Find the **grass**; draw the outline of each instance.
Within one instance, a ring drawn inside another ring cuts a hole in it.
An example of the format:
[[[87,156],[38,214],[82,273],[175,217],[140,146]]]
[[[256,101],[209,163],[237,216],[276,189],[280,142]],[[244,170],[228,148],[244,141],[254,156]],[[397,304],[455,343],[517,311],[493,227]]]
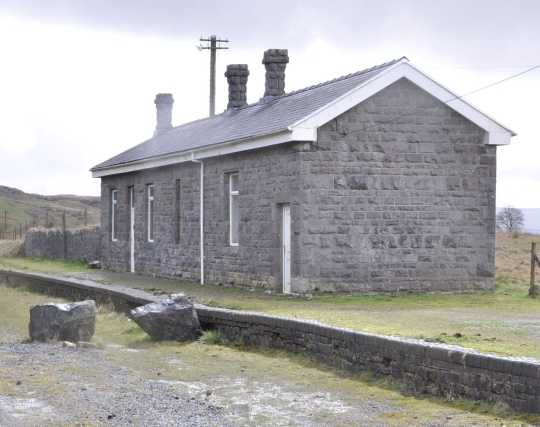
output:
[[[9,258],[17,257],[23,252],[24,246],[24,240],[0,240],[0,258],[4,257]]]
[[[184,343],[151,341],[141,329],[126,317],[103,306],[99,307],[94,342],[100,343],[107,358],[112,362],[124,367],[139,377],[164,383],[170,388],[200,399],[206,399],[206,390],[213,390],[207,403],[238,409],[229,411],[231,420],[237,424],[253,426],[296,425],[297,419],[310,419],[335,426],[357,426],[364,415],[365,408],[382,408],[369,415],[370,419],[389,426],[422,425],[436,421],[445,423],[448,416],[452,416],[452,424],[495,426],[502,424],[527,422],[532,423],[540,422],[540,417],[515,413],[509,409],[450,396],[419,399],[410,395],[402,383],[386,378],[377,378],[369,371],[360,376],[333,369],[317,363],[308,357],[266,348],[247,349],[243,347],[234,348],[230,345],[207,345],[200,342]],[[28,306],[46,302],[63,300],[28,292],[24,288],[14,289],[0,286],[1,297],[0,302],[0,342],[26,340],[28,335]],[[55,398],[72,398],[72,385],[58,386],[54,369],[42,367],[39,377],[26,377],[30,372],[11,372],[9,368],[0,370],[0,394],[16,396],[17,390],[10,378],[21,377],[32,389],[37,397],[53,393]],[[248,405],[251,418],[247,419],[241,409]],[[73,370],[63,366],[58,368]]]
[[[277,295],[267,294],[258,289],[252,291],[154,278],[89,270],[81,263],[34,259],[0,258],[0,267],[47,273],[55,273],[142,289],[152,292],[176,293],[183,292],[201,302],[212,306],[316,320],[329,324],[369,332],[442,342],[474,348],[483,352],[511,356],[537,357],[540,346],[540,298],[528,297],[530,262],[530,246],[532,240],[540,241],[540,236],[510,233],[497,235],[496,268],[496,280],[495,291],[475,294],[412,294],[408,293],[369,295],[314,295],[310,301],[298,296]]]
[[[0,258],[0,268],[17,270],[48,274],[58,274],[74,272],[84,272],[88,270],[86,263],[81,261],[57,259],[35,258],[31,257],[25,258],[22,257],[12,258],[3,257],[5,258]],[[0,248],[2,243],[0,239]]]

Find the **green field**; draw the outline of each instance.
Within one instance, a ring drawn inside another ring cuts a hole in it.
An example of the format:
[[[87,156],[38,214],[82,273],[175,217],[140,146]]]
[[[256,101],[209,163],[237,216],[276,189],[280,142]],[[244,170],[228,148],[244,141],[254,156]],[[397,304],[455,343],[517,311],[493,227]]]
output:
[[[129,371],[138,378],[165,383],[170,388],[198,400],[204,397],[206,390],[213,390],[206,403],[224,407],[230,421],[236,426],[271,427],[278,425],[297,425],[297,419],[311,420],[319,425],[349,427],[361,425],[361,421],[369,412],[369,420],[383,426],[479,425],[492,427],[526,425],[540,423],[539,415],[517,414],[504,404],[493,405],[461,398],[450,393],[440,397],[427,396],[415,397],[406,385],[388,378],[375,378],[369,371],[362,375],[355,375],[318,364],[308,357],[266,348],[246,348],[241,342],[213,345],[196,342],[184,343],[151,341],[139,327],[124,316],[102,306],[98,311],[94,341],[109,361]],[[45,401],[52,406],[57,399],[78,399],[77,391],[96,388],[107,381],[98,374],[86,376],[81,367],[41,363],[38,370],[30,365],[26,368],[9,364],[0,370],[0,396],[13,396],[20,399],[29,398],[16,383],[21,380],[25,389],[32,390],[32,398]],[[64,300],[30,292],[23,288],[13,289],[0,284],[0,342],[28,342],[29,307],[47,302],[64,302]],[[60,381],[61,372],[72,373],[69,382]],[[73,266],[59,267],[67,271]],[[249,418],[245,414],[245,408],[249,409]],[[84,425],[103,425],[91,423]]]
[[[98,225],[100,221],[99,197],[89,197],[69,195],[47,196],[28,194],[16,189],[0,186],[0,236],[7,226],[8,238],[12,239],[14,229],[23,229],[23,235],[26,227],[43,226],[60,228],[62,224],[62,213],[66,213],[66,228],[79,228],[85,225]]]
[[[473,294],[412,294],[408,293],[367,295],[314,295],[310,301],[301,296],[275,295],[256,290],[252,291],[140,276],[87,269],[84,264],[47,260],[16,258],[0,258],[0,267],[54,274],[137,288],[153,293],[174,293],[183,292],[200,302],[212,306],[316,320],[329,324],[369,332],[455,344],[473,348],[483,352],[511,356],[539,357],[540,339],[540,298],[528,297],[530,265],[530,242],[539,236],[524,234],[498,234],[497,239],[496,266],[496,291]]]

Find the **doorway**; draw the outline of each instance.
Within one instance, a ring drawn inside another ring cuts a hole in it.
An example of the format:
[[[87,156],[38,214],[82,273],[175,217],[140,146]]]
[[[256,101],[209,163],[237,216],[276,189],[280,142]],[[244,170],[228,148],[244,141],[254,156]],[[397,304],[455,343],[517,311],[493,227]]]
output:
[[[283,287],[283,293],[287,294],[291,293],[291,221],[290,204],[283,204],[282,211],[282,220],[283,228],[282,232],[283,246],[282,265],[283,275],[282,279]]]

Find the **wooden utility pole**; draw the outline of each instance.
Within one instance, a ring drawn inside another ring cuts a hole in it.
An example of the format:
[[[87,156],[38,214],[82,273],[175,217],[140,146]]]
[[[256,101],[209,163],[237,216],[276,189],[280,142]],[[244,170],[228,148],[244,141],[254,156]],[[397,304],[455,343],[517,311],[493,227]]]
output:
[[[64,212],[62,214],[62,240],[63,254],[63,258],[66,259],[67,258],[66,231],[66,226],[65,209]]]
[[[4,210],[5,217],[4,226],[4,234],[8,233],[7,232],[7,210]]]
[[[536,263],[540,268],[540,258],[537,253],[536,250],[536,242],[532,242],[531,253],[531,271],[530,284],[529,295],[538,295],[538,289],[535,285],[535,271]]]
[[[197,46],[200,51],[207,49],[209,49],[211,54],[210,67],[210,101],[209,116],[215,115],[215,90],[216,68],[216,50],[221,49],[228,49],[228,47],[217,46],[217,43],[228,43],[228,39],[223,40],[219,39],[214,35],[213,35],[206,39],[200,38],[201,42],[205,41],[211,43],[205,47],[201,45]]]

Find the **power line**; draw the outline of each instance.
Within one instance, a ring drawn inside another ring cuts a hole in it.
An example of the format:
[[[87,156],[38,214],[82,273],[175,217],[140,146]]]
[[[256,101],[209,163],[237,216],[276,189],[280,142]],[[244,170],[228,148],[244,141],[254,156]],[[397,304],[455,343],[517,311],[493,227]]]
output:
[[[506,78],[494,83],[483,87],[460,96],[457,96],[441,103],[446,104],[454,100],[462,98],[469,95],[499,84],[529,72],[535,69],[540,68],[540,64],[527,70]],[[418,113],[418,111],[425,110],[433,107],[423,107],[417,109],[412,113],[400,116],[382,123],[378,123],[358,130],[347,132],[340,132],[336,129],[337,132],[343,137],[350,134],[355,133],[369,129],[373,127],[390,123],[394,122],[402,118],[405,118]],[[336,124],[337,126],[337,119]]]
[[[505,68],[526,68],[535,67],[531,65],[525,66],[514,65],[510,65],[508,66],[423,66],[420,68],[425,69],[484,69]]]
[[[85,143],[81,143],[58,156],[30,170],[16,175],[0,177],[0,179],[9,179],[32,174],[46,169],[64,161],[87,148],[86,147],[65,157],[69,152],[83,145],[89,145]],[[524,71],[494,83],[468,93],[443,102],[445,104],[454,100],[459,99],[509,80],[538,68],[540,68],[540,64],[539,66],[534,66]],[[397,117],[382,123],[375,124],[356,131],[344,132],[338,132],[342,137],[352,133],[363,131],[382,124],[387,124],[409,116],[415,114],[420,110],[429,109],[430,107],[418,108],[414,113]],[[421,67],[424,68],[506,68],[523,68],[527,66],[486,66],[474,67]],[[215,56],[213,74],[214,84],[213,88],[214,94],[214,114],[215,112]],[[228,42],[228,40],[218,40],[215,36],[211,36],[210,40],[200,38],[200,41],[212,41],[212,37],[214,37],[216,42]],[[201,45],[197,47],[199,50],[208,49],[212,49],[212,47],[207,45],[206,47]],[[235,51],[230,51],[232,52],[248,56],[256,56]],[[210,111],[212,116],[212,89],[211,92],[211,102]],[[220,46],[215,49],[227,49],[229,48]],[[58,163],[54,161],[63,157]],[[211,53],[215,54],[216,50],[211,50]],[[211,84],[212,82],[212,66],[211,68]]]
[[[499,84],[505,81],[509,80],[518,76],[529,72],[535,69],[540,68],[540,65],[531,68],[527,70],[509,77],[492,84],[486,86],[468,93],[454,98],[447,101],[445,101],[445,103],[461,98],[480,91],[485,89]]]
[[[83,143],[78,145],[58,156],[40,165],[35,168],[25,172],[19,174],[8,176],[0,177],[0,179],[10,179],[32,174],[38,172],[42,171],[58,164],[64,161],[85,150],[88,147],[83,147],[82,149],[70,154],[66,156],[69,152],[78,147],[86,143]],[[62,158],[60,161],[54,162],[56,160]]]

